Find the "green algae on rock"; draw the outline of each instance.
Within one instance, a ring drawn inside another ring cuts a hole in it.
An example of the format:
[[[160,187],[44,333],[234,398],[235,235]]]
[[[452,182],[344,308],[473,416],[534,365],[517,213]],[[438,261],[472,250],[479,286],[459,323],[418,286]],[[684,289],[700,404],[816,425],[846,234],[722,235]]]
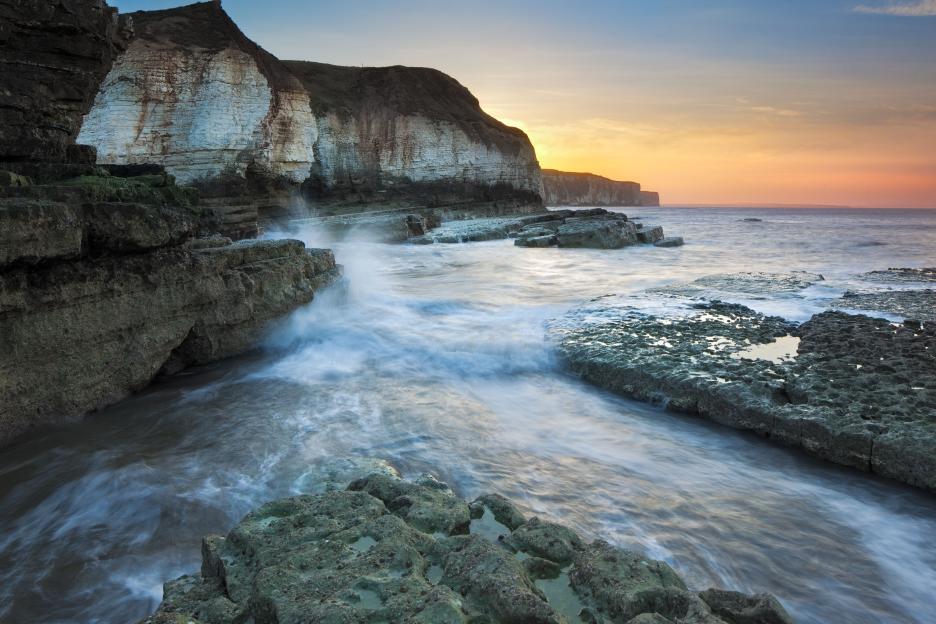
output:
[[[411,483],[383,472],[353,482],[348,491],[334,491],[271,502],[248,514],[226,537],[210,536],[203,541],[201,573],[166,583],[163,603],[145,624],[230,624],[248,621],[258,624],[415,622],[427,624],[510,623],[554,624],[650,622],[692,624],[788,624],[793,621],[776,599],[764,594],[749,596],[723,590],[690,591],[670,566],[599,541],[589,544],[566,527],[526,517],[505,498],[494,495],[480,497],[470,505],[455,496],[447,486],[427,477]],[[489,514],[497,519],[503,535],[475,534],[475,524],[466,524],[469,512],[473,517]]]
[[[887,320],[829,311],[817,315],[802,325],[763,315],[741,305],[718,302],[681,305],[673,315],[657,316],[616,305],[613,299],[602,298],[551,325],[550,332],[564,361],[587,381],[624,395],[665,405],[671,410],[693,414],[792,446],[800,447],[815,456],[936,491],[936,323],[916,321],[896,325]],[[795,357],[762,359],[751,354],[798,337]],[[779,287],[802,288],[795,280],[785,280]]]

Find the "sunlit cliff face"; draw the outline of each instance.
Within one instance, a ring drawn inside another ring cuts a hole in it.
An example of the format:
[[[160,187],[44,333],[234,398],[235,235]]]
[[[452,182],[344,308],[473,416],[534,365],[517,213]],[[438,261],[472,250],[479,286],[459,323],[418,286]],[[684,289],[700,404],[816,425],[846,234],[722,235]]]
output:
[[[572,5],[554,0],[505,2],[490,0],[444,6],[425,0],[309,4],[300,0],[272,0],[262,5],[244,0],[224,0],[224,7],[249,35],[279,57],[347,64],[433,66],[454,76],[477,95],[488,112],[529,132],[543,166],[640,181],[644,187],[661,191],[666,203],[775,202],[897,207],[936,207],[936,5],[930,0],[790,0],[781,4],[740,0],[647,2],[587,0]],[[181,0],[113,0],[124,11],[178,5]]]

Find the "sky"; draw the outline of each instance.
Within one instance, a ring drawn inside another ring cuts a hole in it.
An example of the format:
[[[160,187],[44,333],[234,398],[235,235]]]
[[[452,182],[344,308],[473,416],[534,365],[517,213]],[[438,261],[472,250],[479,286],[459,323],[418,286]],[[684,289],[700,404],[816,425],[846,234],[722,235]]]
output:
[[[435,67],[455,77],[477,96],[486,112],[529,133],[542,166],[641,182],[645,189],[660,191],[665,203],[818,204],[882,207],[936,207],[936,0],[520,0],[431,1],[427,0],[223,0],[224,7],[248,36],[280,58],[373,66],[398,64]],[[185,0],[109,0],[123,12],[178,6]]]

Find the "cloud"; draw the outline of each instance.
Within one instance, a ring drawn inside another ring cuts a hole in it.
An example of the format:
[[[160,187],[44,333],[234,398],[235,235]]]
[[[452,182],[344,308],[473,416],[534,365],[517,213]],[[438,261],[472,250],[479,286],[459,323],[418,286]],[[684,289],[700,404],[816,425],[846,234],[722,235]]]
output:
[[[862,13],[892,15],[909,17],[926,16],[936,16],[936,0],[915,0],[911,2],[904,1],[902,2],[892,2],[887,5],[876,6],[862,5],[856,6],[854,10]]]

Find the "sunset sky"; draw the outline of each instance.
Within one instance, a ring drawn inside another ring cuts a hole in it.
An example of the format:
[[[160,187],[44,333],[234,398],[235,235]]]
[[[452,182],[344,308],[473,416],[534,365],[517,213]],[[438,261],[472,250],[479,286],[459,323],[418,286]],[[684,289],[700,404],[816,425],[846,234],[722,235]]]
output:
[[[224,0],[224,6],[248,36],[279,57],[355,65],[411,65],[436,67],[456,77],[479,98],[485,111],[529,133],[543,166],[639,181],[648,189],[661,191],[664,203],[783,203],[899,207],[936,207],[936,0],[610,0],[397,1]],[[165,0],[109,0],[123,11],[172,7],[187,3]]]

